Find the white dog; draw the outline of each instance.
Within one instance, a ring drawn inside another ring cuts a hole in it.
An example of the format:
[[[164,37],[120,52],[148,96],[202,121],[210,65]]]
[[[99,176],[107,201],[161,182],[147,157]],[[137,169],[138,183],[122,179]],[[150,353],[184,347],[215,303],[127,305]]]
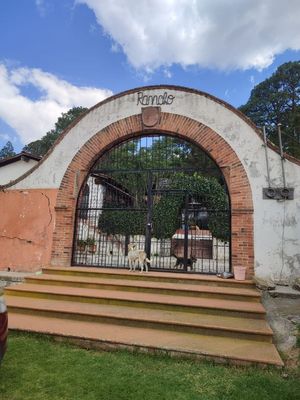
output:
[[[147,263],[151,263],[151,260],[148,259],[146,254],[144,250],[135,249],[136,245],[132,243],[128,245],[128,259],[129,263],[130,271],[135,271],[136,267],[136,262],[137,262],[141,269],[142,273],[145,265],[145,269],[147,273],[148,271],[148,267]]]

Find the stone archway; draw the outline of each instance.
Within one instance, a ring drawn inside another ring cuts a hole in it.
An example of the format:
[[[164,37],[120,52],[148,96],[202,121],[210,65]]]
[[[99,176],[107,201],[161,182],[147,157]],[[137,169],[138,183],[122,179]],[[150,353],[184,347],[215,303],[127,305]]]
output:
[[[246,172],[236,153],[224,139],[209,127],[188,117],[170,113],[161,113],[159,122],[153,127],[149,129],[143,125],[141,114],[128,117],[113,123],[97,133],[86,142],[77,153],[67,168],[58,191],[56,206],[56,221],[53,239],[51,265],[69,266],[71,262],[72,248],[74,229],[74,217],[78,193],[91,167],[98,157],[107,150],[120,142],[132,137],[138,136],[142,133],[154,131],[177,136],[191,141],[199,146],[212,157],[223,172],[230,193],[232,215],[231,219],[232,231],[232,265],[246,265],[248,276],[252,276],[254,272],[253,218],[253,208],[251,188]]]

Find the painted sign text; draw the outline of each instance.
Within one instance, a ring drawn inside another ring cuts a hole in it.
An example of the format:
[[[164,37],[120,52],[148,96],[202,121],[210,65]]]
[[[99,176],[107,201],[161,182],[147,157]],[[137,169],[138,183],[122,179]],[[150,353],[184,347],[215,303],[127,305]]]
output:
[[[169,92],[164,92],[163,94],[157,95],[150,95],[144,94],[142,91],[137,93],[137,105],[149,106],[151,105],[155,106],[166,105],[171,105],[176,97],[173,95],[167,93]]]

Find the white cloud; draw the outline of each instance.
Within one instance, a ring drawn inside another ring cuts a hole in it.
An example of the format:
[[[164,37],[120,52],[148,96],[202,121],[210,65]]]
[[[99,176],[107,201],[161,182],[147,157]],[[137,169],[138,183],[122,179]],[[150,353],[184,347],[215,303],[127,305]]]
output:
[[[112,94],[111,90],[88,87],[78,87],[58,78],[54,75],[38,69],[23,68],[9,69],[4,64],[0,64],[0,118],[16,131],[24,144],[41,137],[49,130],[53,127],[58,117],[64,112],[75,106],[80,106],[89,107],[104,99]],[[22,94],[22,87],[31,87],[39,91],[40,95],[38,99],[33,100]]]
[[[44,17],[46,14],[46,8],[47,8],[46,4],[44,0],[35,0],[35,3],[39,13],[41,17]]]
[[[288,49],[300,50],[300,31],[299,27],[300,13],[300,0],[290,0],[286,2],[280,0],[144,0],[76,0],[77,3],[85,4],[94,11],[97,21],[110,36],[123,50],[131,64],[136,68],[152,70],[161,66],[177,63],[183,66],[196,65],[204,67],[215,67],[221,69],[242,69],[255,68],[259,70],[270,65],[276,55]]]
[[[172,74],[170,70],[167,68],[166,67],[163,71],[164,76],[169,79],[172,78]]]

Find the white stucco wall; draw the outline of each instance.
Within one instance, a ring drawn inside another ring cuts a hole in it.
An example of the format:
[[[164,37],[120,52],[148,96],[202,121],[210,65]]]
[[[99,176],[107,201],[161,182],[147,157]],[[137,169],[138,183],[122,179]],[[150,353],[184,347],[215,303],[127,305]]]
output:
[[[0,185],[4,185],[16,179],[22,175],[34,166],[39,161],[31,160],[31,159],[27,161],[21,160],[20,160],[0,167]]]
[[[174,113],[191,118],[208,126],[221,136],[234,150],[244,166],[251,186],[254,206],[254,235],[255,257],[255,272],[257,276],[269,277],[276,280],[283,279],[300,275],[300,167],[289,161],[285,160],[286,178],[287,186],[295,188],[295,199],[290,201],[262,200],[262,188],[267,186],[267,179],[265,155],[263,143],[252,127],[228,108],[214,100],[201,94],[167,88],[151,89],[143,89],[144,94],[157,95],[167,92],[174,97],[172,104],[161,105],[162,112]],[[58,188],[69,164],[75,155],[84,144],[88,140],[99,131],[112,123],[135,114],[140,114],[142,105],[137,103],[137,92],[121,96],[95,108],[80,121],[70,131],[56,147],[53,152],[45,162],[40,165],[38,169],[13,187],[18,189],[37,188]],[[273,187],[283,187],[280,155],[272,150],[268,149],[271,179]]]

